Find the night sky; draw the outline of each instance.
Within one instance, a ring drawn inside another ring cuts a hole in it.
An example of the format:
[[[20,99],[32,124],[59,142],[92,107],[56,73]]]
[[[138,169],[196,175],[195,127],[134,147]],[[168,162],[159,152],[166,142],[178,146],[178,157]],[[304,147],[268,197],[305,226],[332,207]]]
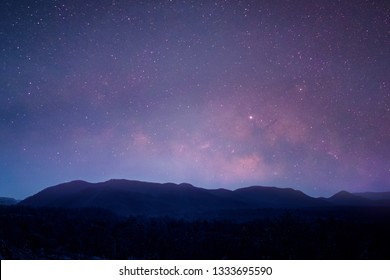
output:
[[[69,1],[0,1],[0,196],[24,198],[48,186],[77,179],[95,182],[116,178],[161,182],[187,182],[200,187],[233,189],[254,185],[292,187],[313,196],[329,196],[340,190],[357,191],[390,191],[390,3],[386,1],[186,1]]]

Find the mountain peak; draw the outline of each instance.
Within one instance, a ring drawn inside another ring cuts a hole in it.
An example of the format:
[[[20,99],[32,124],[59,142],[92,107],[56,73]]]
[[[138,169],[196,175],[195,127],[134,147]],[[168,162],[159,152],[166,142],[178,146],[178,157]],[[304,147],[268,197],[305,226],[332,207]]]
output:
[[[330,197],[331,198],[342,198],[353,197],[355,196],[351,193],[347,191],[343,190],[338,192],[337,193]]]
[[[189,188],[195,188],[192,184],[186,183],[180,183],[179,185],[180,187]]]
[[[343,190],[330,197],[328,200],[337,205],[354,206],[368,206],[373,204],[373,201],[370,200],[356,195],[349,192]]]

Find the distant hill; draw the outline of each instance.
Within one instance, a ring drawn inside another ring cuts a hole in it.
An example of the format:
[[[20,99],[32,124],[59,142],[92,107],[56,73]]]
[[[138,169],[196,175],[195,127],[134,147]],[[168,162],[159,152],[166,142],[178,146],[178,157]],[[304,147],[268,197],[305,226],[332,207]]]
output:
[[[0,197],[0,205],[13,205],[18,203],[18,201],[13,198],[4,197]]]
[[[362,192],[360,193],[353,193],[354,195],[365,198],[372,200],[390,200],[390,192]]]
[[[371,206],[375,205],[375,201],[370,200],[370,199],[355,195],[346,191],[340,191],[326,200],[336,205],[351,206]]]
[[[163,184],[126,180],[111,180],[100,183],[91,183],[83,181],[74,181],[47,188],[36,194],[20,202],[19,205],[43,207],[78,208],[90,207],[106,209],[123,216],[133,215],[148,216],[197,217],[217,215],[218,213],[250,211],[257,209],[293,209],[313,207],[350,206],[390,206],[382,201],[377,201],[346,192],[341,192],[329,198],[314,198],[294,189],[256,186],[238,189],[233,191],[222,189],[212,190],[195,187],[189,184],[179,184],[167,183]]]
[[[258,186],[249,187],[238,189],[232,192],[233,196],[249,205],[252,208],[299,208],[319,206],[328,206],[328,203],[318,200],[307,195],[300,191],[289,188],[263,187]]]

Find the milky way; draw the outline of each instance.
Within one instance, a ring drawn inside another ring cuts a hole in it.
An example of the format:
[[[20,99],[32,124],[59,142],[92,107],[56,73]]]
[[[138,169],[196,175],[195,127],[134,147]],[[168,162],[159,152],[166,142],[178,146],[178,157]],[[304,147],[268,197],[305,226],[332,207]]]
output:
[[[1,30],[0,37],[1,74],[0,79],[0,196],[23,198],[51,185],[76,179],[95,182],[116,178],[163,182],[187,182],[201,187],[233,189],[253,185],[264,185],[295,188],[314,196],[329,195],[343,189],[351,191],[384,191],[390,188],[390,4],[386,1],[134,1],[2,1],[0,5]]]

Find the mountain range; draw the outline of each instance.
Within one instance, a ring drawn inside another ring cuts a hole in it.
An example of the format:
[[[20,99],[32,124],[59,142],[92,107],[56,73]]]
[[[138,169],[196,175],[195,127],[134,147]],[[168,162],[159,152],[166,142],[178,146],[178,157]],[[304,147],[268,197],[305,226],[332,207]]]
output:
[[[13,198],[5,197],[0,197],[0,205],[13,205],[18,203],[18,201]]]
[[[74,181],[49,187],[18,203],[23,206],[69,208],[102,208],[122,216],[136,215],[153,217],[160,216],[187,217],[200,217],[228,211],[239,211],[265,209],[299,209],[341,206],[372,207],[390,207],[390,192],[378,193],[351,193],[342,191],[328,198],[313,198],[300,191],[289,188],[254,186],[234,190],[218,189],[203,189],[186,183],[178,184],[168,183],[162,184],[128,180],[113,179],[105,182],[93,183],[82,181]]]

